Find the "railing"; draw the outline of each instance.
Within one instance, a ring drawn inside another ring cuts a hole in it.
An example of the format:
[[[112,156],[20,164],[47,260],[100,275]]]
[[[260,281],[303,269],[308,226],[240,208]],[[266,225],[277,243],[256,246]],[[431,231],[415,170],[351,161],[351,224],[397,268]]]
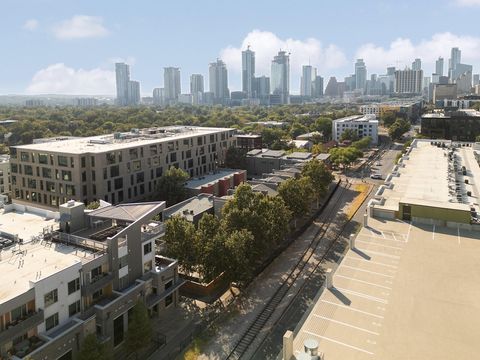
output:
[[[65,243],[69,245],[84,247],[95,250],[105,252],[108,250],[108,244],[104,242],[101,242],[90,239],[77,236],[62,232],[54,232],[54,237],[57,236],[60,241]]]
[[[153,238],[163,234],[165,231],[165,227],[164,223],[158,222],[153,222],[158,225],[154,227],[148,225],[144,225],[142,229],[141,237],[142,241],[145,241]]]
[[[91,294],[103,288],[114,279],[113,274],[110,272],[107,273],[103,273],[92,278],[81,288],[82,295]]]
[[[39,309],[40,310],[28,313],[25,317],[20,318],[6,325],[6,329],[0,332],[0,343],[7,341],[24,334],[33,327],[43,322],[44,318],[44,314],[43,310]]]

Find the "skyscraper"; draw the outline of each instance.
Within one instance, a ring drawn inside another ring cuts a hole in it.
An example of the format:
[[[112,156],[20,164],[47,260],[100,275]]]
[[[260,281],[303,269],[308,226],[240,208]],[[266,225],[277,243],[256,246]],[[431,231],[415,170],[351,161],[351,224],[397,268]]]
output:
[[[167,103],[172,102],[176,102],[181,91],[180,78],[180,72],[179,68],[173,67],[164,67],[164,83],[165,99]]]
[[[324,88],[324,80],[322,76],[316,75],[313,82],[312,87],[312,97],[315,98],[319,98],[323,96]]]
[[[159,105],[161,106],[165,105],[164,96],[164,88],[154,88],[153,91],[153,101],[155,105]]]
[[[248,99],[254,97],[254,90],[255,68],[255,52],[251,51],[249,45],[246,50],[242,52],[242,90],[246,95]]]
[[[449,61],[449,69],[455,69],[457,64],[461,63],[461,50],[457,47],[455,47],[451,49],[451,57]]]
[[[303,65],[302,70],[301,82],[300,91],[300,95],[306,97],[311,97],[312,95],[312,66],[310,65]]]
[[[129,84],[130,76],[129,65],[122,63],[115,63],[116,81],[116,103],[121,106],[125,106],[129,104],[129,96],[128,98]]]
[[[199,74],[192,74],[190,78],[190,92],[192,95],[196,93],[203,93],[204,91],[204,79],[203,75]]]
[[[443,76],[444,72],[444,59],[441,57],[439,57],[436,61],[436,65],[435,69],[436,69],[435,73],[440,76]]]
[[[356,86],[355,89],[358,89],[364,91],[366,83],[367,70],[364,62],[363,59],[357,59],[356,63],[355,64],[355,82]]]
[[[421,60],[420,58],[416,58],[412,64],[412,70],[417,71],[415,70],[420,70],[422,69]]]
[[[270,83],[272,95],[280,95],[280,102],[284,104],[289,103],[289,77],[290,73],[289,64],[289,55],[284,51],[280,50],[273,60],[271,66],[271,81]]]
[[[404,70],[399,70],[395,71],[395,92],[398,93],[419,94],[422,92],[423,70],[416,70],[406,69]]]
[[[131,79],[128,83],[128,105],[138,105],[140,102],[141,97],[140,96],[140,83],[137,81],[131,81]]]
[[[225,104],[229,98],[228,79],[228,74],[226,64],[218,58],[216,62],[210,63],[209,68],[209,89],[212,94],[213,92],[214,102],[218,104]]]

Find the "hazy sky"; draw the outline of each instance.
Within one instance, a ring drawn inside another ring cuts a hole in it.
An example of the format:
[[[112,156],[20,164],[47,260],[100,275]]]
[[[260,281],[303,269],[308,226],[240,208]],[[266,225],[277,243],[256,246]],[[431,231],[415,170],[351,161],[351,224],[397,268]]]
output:
[[[338,0],[334,1],[312,0],[244,0],[240,1],[218,0],[129,1],[123,0],[0,0],[1,22],[0,94],[47,93],[78,94],[113,94],[115,89],[113,68],[115,61],[124,60],[131,64],[131,78],[140,81],[142,94],[149,95],[153,88],[163,86],[163,67],[176,66],[181,68],[182,92],[187,93],[190,73],[208,74],[208,63],[220,57],[226,62],[229,73],[229,86],[231,90],[240,90],[241,49],[250,44],[257,57],[257,75],[269,75],[271,58],[281,48],[291,52],[291,93],[298,93],[301,65],[311,63],[326,80],[333,75],[341,79],[353,71],[353,63],[357,57],[364,57],[369,74],[384,73],[387,65],[402,67],[411,64],[415,57],[421,57],[426,74],[432,73],[434,60],[443,55],[447,67],[451,46],[459,46],[462,51],[462,62],[474,64],[474,73],[480,72],[480,34],[478,23],[480,12],[480,0],[398,0],[378,1]]]

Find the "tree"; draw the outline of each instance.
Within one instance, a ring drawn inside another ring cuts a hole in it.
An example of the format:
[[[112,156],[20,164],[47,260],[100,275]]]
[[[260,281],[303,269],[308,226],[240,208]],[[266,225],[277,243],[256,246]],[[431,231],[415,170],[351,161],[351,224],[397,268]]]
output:
[[[185,199],[186,195],[186,191],[184,186],[186,181],[188,180],[189,176],[184,170],[174,167],[170,167],[165,174],[165,175],[159,178],[157,188],[158,195],[160,199],[166,201],[168,207],[169,206],[173,205]]]
[[[198,264],[198,271],[202,276],[203,282],[209,282],[219,275],[225,269],[225,264],[229,260],[224,258],[225,254],[223,239],[218,236],[220,229],[220,222],[213,214],[204,214],[200,220],[195,234],[196,240],[196,249]]]
[[[240,149],[232,146],[233,147],[228,148],[226,152],[225,161],[225,167],[235,169],[246,169],[247,164],[246,159],[246,152],[244,149]]]
[[[220,236],[224,237],[224,242],[225,254],[228,254],[228,261],[225,262],[225,275],[228,281],[232,282],[236,282],[240,285],[245,285],[252,278],[253,268],[245,259],[247,259],[249,255],[249,249],[254,241],[253,233],[245,229],[241,230],[235,231],[227,235],[224,231]]]
[[[128,328],[126,336],[126,348],[129,353],[134,353],[137,357],[137,352],[141,349],[147,346],[151,343],[152,335],[152,326],[151,321],[148,314],[147,308],[143,302],[139,300],[134,306],[131,311],[131,315],[129,317]]]
[[[313,131],[317,131],[323,134],[323,138],[329,140],[327,139],[331,139],[332,131],[332,119],[328,117],[319,117],[315,122],[315,123],[310,126],[310,130]]]
[[[393,124],[389,127],[388,131],[389,135],[392,139],[393,140],[397,140],[401,139],[402,135],[410,130],[411,127],[410,122],[401,118],[397,118]]]
[[[314,190],[310,178],[306,177],[301,177],[298,179],[290,178],[280,184],[278,191],[279,195],[284,201],[286,205],[290,210],[292,212],[295,219],[295,228],[296,226],[296,219],[301,216],[306,214],[308,212]]]
[[[392,111],[386,111],[388,112],[384,112],[380,117],[381,121],[383,122],[384,126],[388,128],[389,127],[394,123],[397,118],[397,116],[396,112]]]
[[[325,195],[331,182],[332,182],[334,178],[331,172],[327,168],[324,163],[316,159],[312,159],[306,163],[302,169],[302,176],[307,177],[310,179],[313,188],[318,208],[318,203],[320,198]]]
[[[347,141],[356,141],[358,138],[358,136],[356,132],[352,129],[345,129],[347,130],[343,131],[340,137],[340,141],[342,142]]]
[[[179,215],[177,215],[172,217],[165,222],[165,234],[164,238],[167,256],[177,259],[181,269],[187,273],[192,273],[195,269],[198,263],[195,232],[195,228],[194,225]]]
[[[354,147],[348,147],[344,148],[333,148],[329,150],[331,155],[330,160],[336,165],[342,165],[345,167],[349,167],[353,163],[360,157],[363,155],[363,152]]]
[[[372,139],[368,136],[366,136],[352,143],[352,146],[360,150],[365,150],[369,148],[371,144]]]
[[[100,204],[100,202],[98,201],[92,201],[94,202],[90,202],[87,206],[86,209],[90,210],[94,210],[98,208],[99,208]]]
[[[290,130],[290,136],[294,139],[298,136],[304,134],[308,132],[308,128],[298,122],[294,122]]]
[[[85,338],[82,345],[78,356],[78,360],[108,360],[112,357],[108,353],[104,345],[100,343],[94,333],[89,333]]]

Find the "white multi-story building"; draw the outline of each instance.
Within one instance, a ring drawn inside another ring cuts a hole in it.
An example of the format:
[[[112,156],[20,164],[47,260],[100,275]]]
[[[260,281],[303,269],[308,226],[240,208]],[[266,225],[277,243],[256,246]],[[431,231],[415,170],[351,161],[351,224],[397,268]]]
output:
[[[8,194],[11,192],[10,175],[10,156],[8,155],[0,155],[0,194]]]
[[[343,118],[332,121],[332,136],[333,140],[339,142],[341,138],[343,133],[348,129],[352,130],[356,133],[359,138],[362,138],[368,136],[372,138],[372,144],[378,144],[378,121],[375,115],[371,114],[367,115],[356,115]]]
[[[255,69],[255,52],[251,51],[249,45],[246,50],[242,52],[242,90],[247,96],[247,98],[252,98],[254,94]]]
[[[312,70],[312,66],[308,65],[303,65],[302,70],[301,84],[300,91],[301,96],[310,97],[312,96],[312,74],[313,74]]]
[[[164,80],[165,98],[167,102],[176,102],[181,92],[180,73],[179,68],[173,67],[165,67],[164,70]]]
[[[422,93],[423,70],[416,70],[406,69],[404,70],[399,70],[395,71],[395,93],[401,93],[418,94]]]

